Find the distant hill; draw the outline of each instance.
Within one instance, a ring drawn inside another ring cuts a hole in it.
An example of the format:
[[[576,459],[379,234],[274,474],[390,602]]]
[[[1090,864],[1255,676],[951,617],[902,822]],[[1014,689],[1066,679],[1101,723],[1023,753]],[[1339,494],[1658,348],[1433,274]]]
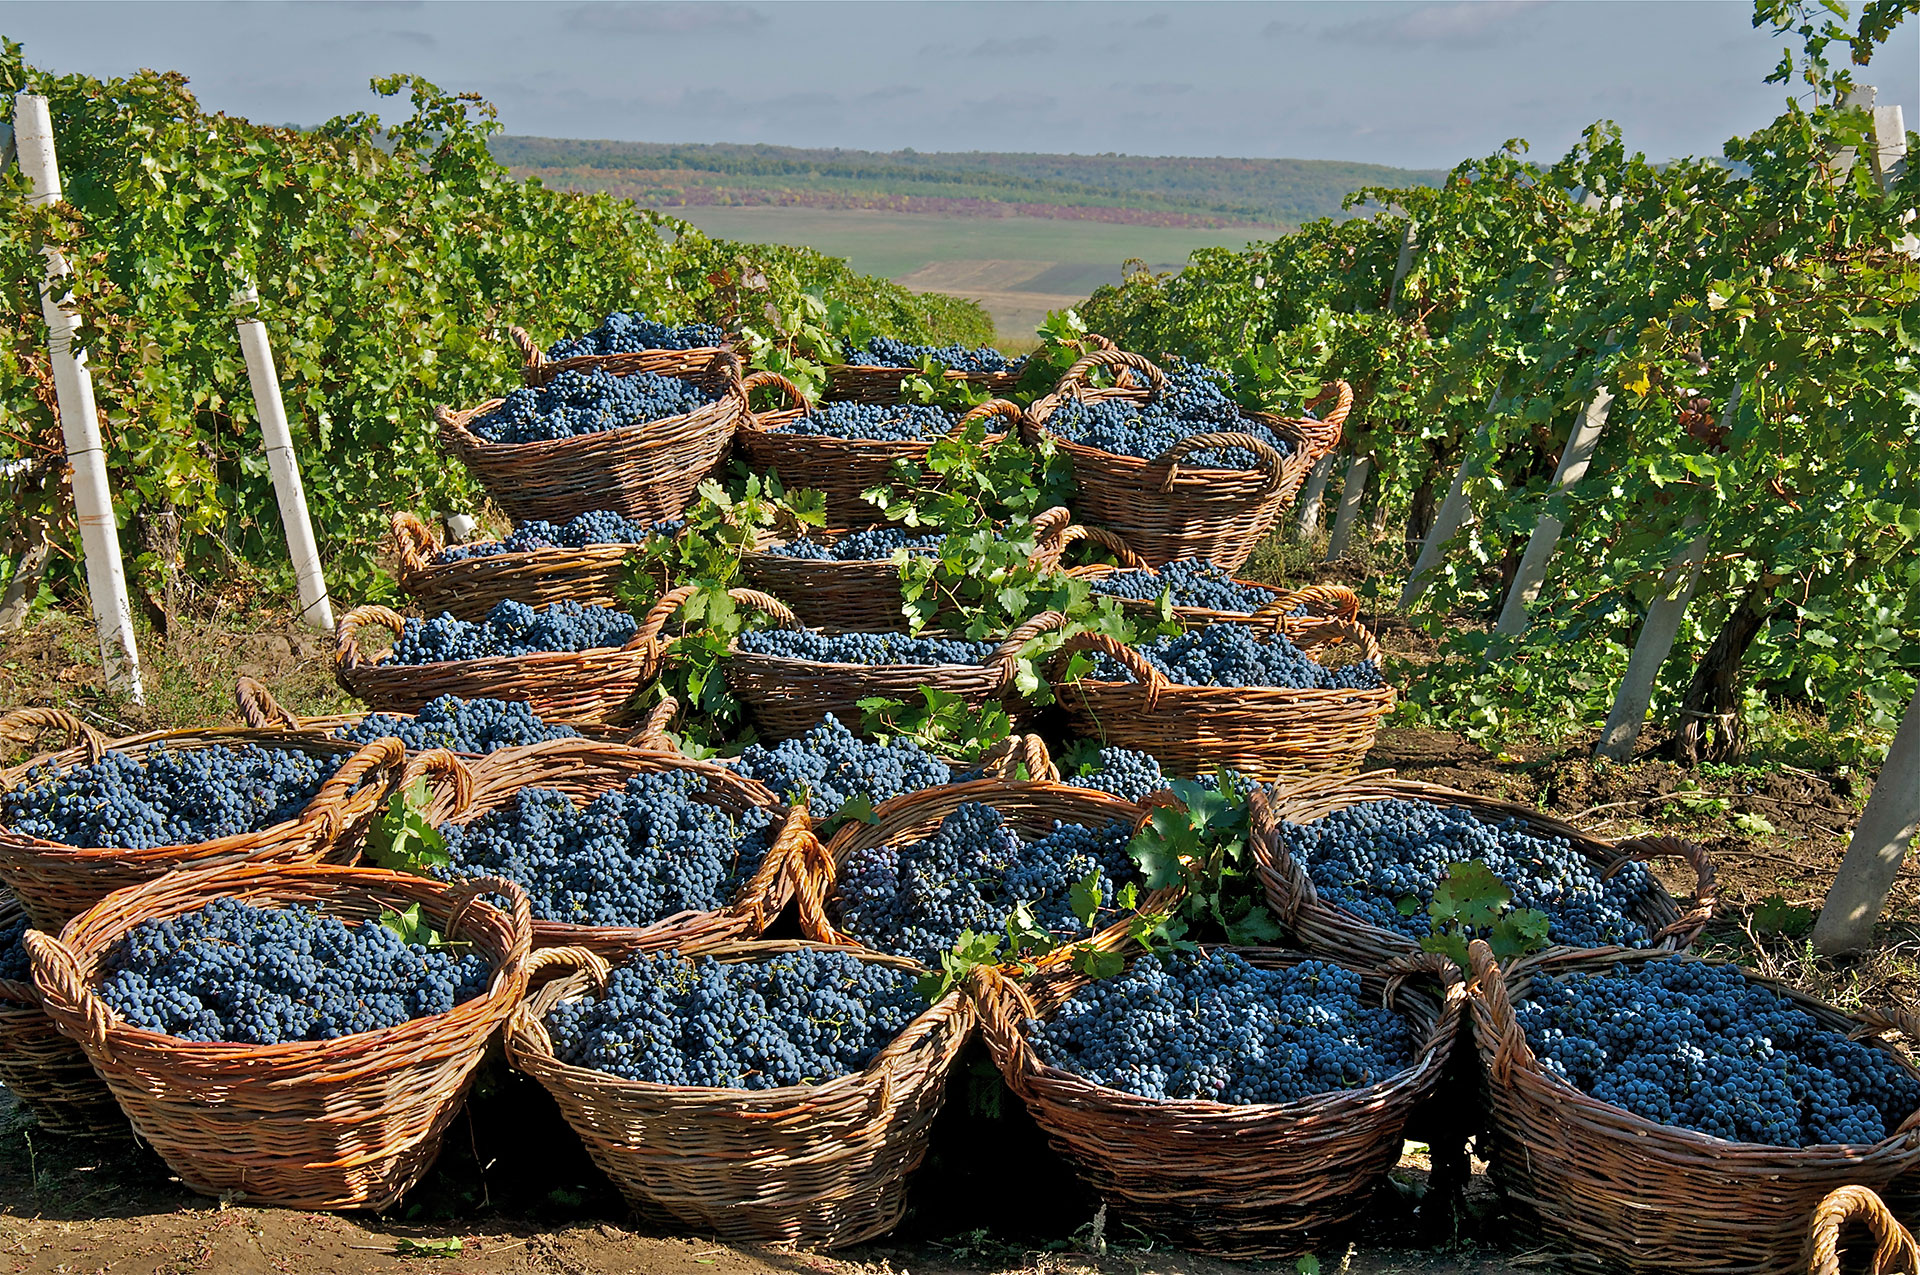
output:
[[[950,153],[890,152],[721,144],[669,144],[499,136],[491,141],[495,156],[521,176],[537,176],[556,188],[607,191],[652,207],[787,205],[828,209],[866,209],[962,216],[1020,216],[1178,227],[1291,227],[1318,217],[1340,215],[1343,196],[1363,186],[1438,185],[1446,173],[1335,161],[960,152]]]

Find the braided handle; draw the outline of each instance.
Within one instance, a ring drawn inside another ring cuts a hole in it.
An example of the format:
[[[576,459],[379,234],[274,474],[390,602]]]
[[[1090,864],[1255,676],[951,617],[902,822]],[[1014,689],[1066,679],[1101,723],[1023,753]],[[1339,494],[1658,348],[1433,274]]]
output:
[[[1085,387],[1087,377],[1095,368],[1102,367],[1138,372],[1147,382],[1148,402],[1157,399],[1165,391],[1166,375],[1159,367],[1143,356],[1113,348],[1092,350],[1074,362],[1056,385],[1052,394],[1058,395],[1064,392],[1076,392]]]
[[[391,533],[403,580],[427,571],[432,566],[431,557],[440,550],[431,533],[421,519],[411,512],[395,513],[391,523]]]
[[[748,375],[742,382],[742,390],[750,395],[753,390],[764,388],[774,389],[786,398],[789,408],[805,412],[813,411],[813,405],[803,390],[788,378],[775,372],[762,370]]]
[[[1105,528],[1075,524],[1062,530],[1053,549],[1052,563],[1056,564],[1063,559],[1067,550],[1076,543],[1087,542],[1111,552],[1119,561],[1120,567],[1128,569],[1149,569],[1151,564],[1128,546],[1119,535]],[[1104,574],[1090,570],[1089,574]]]
[[[362,746],[346,760],[322,786],[302,813],[317,812],[326,824],[326,837],[330,840],[346,834],[377,807],[385,796],[392,781],[404,768],[407,755],[400,739],[389,737],[375,740]],[[385,783],[368,782],[377,772],[390,772]]]
[[[1034,734],[1015,734],[995,744],[982,758],[982,770],[985,775],[1011,782],[1018,781],[1024,767],[1026,782],[1059,782],[1060,774],[1042,737]]]
[[[1361,607],[1360,597],[1351,589],[1341,585],[1312,585],[1298,590],[1278,590],[1275,598],[1254,612],[1251,618],[1263,626],[1270,626],[1276,631],[1283,631],[1287,621],[1302,619],[1336,619],[1357,622]],[[1304,606],[1308,614],[1304,617],[1292,616],[1291,612]]]
[[[31,744],[45,731],[56,730],[65,733],[66,747],[83,746],[88,764],[97,763],[108,749],[108,740],[103,734],[76,716],[55,708],[28,707],[13,710],[0,717],[0,737],[16,739],[25,744]]]
[[[458,454],[494,448],[520,446],[516,444],[497,444],[481,438],[468,428],[467,422],[485,417],[504,404],[504,399],[492,398],[467,411],[459,412],[443,404],[436,404],[433,409],[434,419],[443,443]]]
[[[29,929],[21,936],[31,964],[33,982],[43,997],[71,1013],[83,1017],[86,1025],[86,1039],[78,1042],[108,1062],[113,1060],[108,1044],[108,1032],[115,1020],[106,1004],[89,985],[73,952],[56,937],[34,929]]]
[[[396,785],[403,791],[410,788],[415,780],[425,780],[429,794],[427,803],[429,822],[437,824],[457,818],[470,808],[478,788],[478,780],[466,762],[454,753],[445,749],[430,749],[407,758]]]
[[[1067,617],[1059,611],[1047,611],[1011,629],[983,662],[986,666],[998,668],[998,680],[1003,686],[1013,678],[1020,651],[1030,642],[1044,634],[1058,630],[1066,625]]]
[[[1263,495],[1277,489],[1284,483],[1286,460],[1267,442],[1250,434],[1232,431],[1190,436],[1175,442],[1150,464],[1149,469],[1165,466],[1165,472],[1158,484],[1158,490],[1163,494],[1171,492],[1179,475],[1181,460],[1195,452],[1214,448],[1239,447],[1254,453],[1257,468],[1267,474]]]
[[[1711,919],[1717,905],[1717,867],[1703,845],[1691,840],[1664,836],[1627,838],[1616,845],[1626,860],[1649,862],[1658,859],[1677,859],[1688,865],[1695,875],[1696,887],[1690,904],[1680,917],[1659,931],[1655,938],[1681,937],[1689,942],[1700,933]]]
[[[799,853],[790,857],[786,865],[792,885],[801,931],[808,939],[837,946],[861,948],[858,940],[839,931],[827,915],[826,900],[837,878],[838,864],[826,845],[815,838],[799,846]]]
[[[700,373],[701,377],[718,376],[722,383],[722,395],[736,398],[742,412],[750,416],[751,410],[743,378],[743,366],[738,356],[730,348],[720,347]]]
[[[359,648],[359,632],[363,627],[371,625],[387,628],[396,638],[405,630],[405,618],[393,609],[380,605],[364,605],[352,609],[339,620],[336,630],[336,648],[334,658],[337,671],[352,671],[361,667],[364,661]]]
[[[1072,511],[1063,505],[1056,505],[1034,516],[1029,522],[1036,543],[1044,545],[1049,541],[1062,535],[1072,527]]]
[[[1148,688],[1150,708],[1163,688],[1171,685],[1170,681],[1131,646],[1105,634],[1082,632],[1069,637],[1053,656],[1053,663],[1057,664],[1070,654],[1079,651],[1093,651],[1107,654],[1122,664],[1134,677],[1138,683]]]
[[[1284,824],[1264,789],[1257,786],[1249,798],[1250,838],[1262,883],[1265,901],[1282,927],[1290,933],[1296,932],[1298,911],[1318,903],[1317,890],[1302,864],[1292,856],[1286,841]]]
[[[1470,942],[1468,950],[1471,979],[1468,988],[1484,998],[1498,1043],[1490,1071],[1491,1078],[1498,1083],[1506,1083],[1513,1067],[1531,1067],[1534,1063],[1534,1055],[1515,1016],[1505,977],[1485,941],[1476,939]]]
[[[1374,634],[1365,626],[1354,620],[1309,616],[1286,618],[1281,627],[1283,633],[1312,658],[1317,658],[1315,653],[1351,642],[1361,651],[1362,659],[1382,663],[1384,654]]]
[[[1815,1210],[1809,1238],[1809,1275],[1840,1275],[1839,1244],[1843,1228],[1850,1222],[1863,1222],[1873,1233],[1876,1247],[1871,1269],[1874,1275],[1889,1275],[1893,1272],[1920,1272],[1920,1246],[1874,1190],[1858,1184],[1840,1187],[1825,1196]]]
[[[514,944],[502,966],[503,970],[512,967],[524,968],[529,964],[532,938],[532,920],[530,900],[525,888],[513,880],[496,876],[468,878],[461,883],[464,896],[449,918],[445,933],[450,938],[457,933],[467,912],[477,905],[483,905],[485,896],[491,894],[502,895],[507,898],[514,931]]]
[[[626,743],[630,746],[661,751],[678,752],[668,734],[668,730],[680,707],[678,700],[670,695],[663,695],[662,699],[650,712],[641,727],[628,736]]]
[[[1316,463],[1340,443],[1344,430],[1344,423],[1352,408],[1353,394],[1351,386],[1344,380],[1337,379],[1324,385],[1322,391],[1305,405],[1306,410],[1313,410],[1331,396],[1335,399],[1335,407],[1317,419],[1297,419],[1291,423],[1301,434],[1305,443],[1304,458],[1310,466]]]
[[[539,369],[547,362],[545,352],[525,329],[517,325],[510,325],[508,329],[509,338],[522,354],[524,369],[530,371]]]
[[[1025,419],[1024,410],[1016,404],[1002,399],[993,399],[974,407],[958,418],[948,432],[948,437],[961,437],[974,422],[1005,418],[1011,423],[1010,428],[1017,428]],[[1005,436],[1006,430],[996,435],[989,431],[988,440]]]
[[[266,686],[254,678],[243,675],[237,679],[234,692],[235,708],[249,727],[256,730],[298,730],[301,724],[297,716],[277,703]]]

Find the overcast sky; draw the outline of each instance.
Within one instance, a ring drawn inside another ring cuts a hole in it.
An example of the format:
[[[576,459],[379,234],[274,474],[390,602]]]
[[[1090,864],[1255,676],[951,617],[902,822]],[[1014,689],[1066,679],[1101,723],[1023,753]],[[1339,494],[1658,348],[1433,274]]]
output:
[[[493,100],[508,131],[561,137],[746,142],[881,149],[1063,151],[1345,159],[1442,168],[1524,136],[1541,160],[1554,158],[1594,119],[1617,120],[1631,146],[1658,159],[1710,152],[1777,115],[1786,89],[1762,83],[1781,46],[1750,26],[1751,5],[1737,0],[1507,0],[1260,3],[816,3],[788,0],[735,3],[90,3],[0,3],[0,31],[25,42],[30,63],[50,69],[116,76],[147,66],[187,72],[204,106],[266,121],[304,123],[381,106],[366,89],[369,76],[402,69]],[[1920,82],[1920,22],[1909,19],[1862,78],[1915,121]]]

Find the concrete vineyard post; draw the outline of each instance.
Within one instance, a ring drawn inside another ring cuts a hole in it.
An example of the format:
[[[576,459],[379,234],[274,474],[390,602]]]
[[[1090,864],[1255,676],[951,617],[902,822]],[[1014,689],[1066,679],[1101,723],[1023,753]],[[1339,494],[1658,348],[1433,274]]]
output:
[[[1890,748],[1884,765],[1810,937],[1816,951],[1828,956],[1857,951],[1871,943],[1873,929],[1908,850],[1920,828],[1920,693],[1917,689]]]
[[[1309,542],[1320,525],[1322,503],[1326,486],[1336,458],[1330,453],[1321,457],[1310,472],[1309,478],[1301,498],[1301,505],[1296,526],[1296,539]]]
[[[1500,634],[1518,635],[1528,626],[1528,609],[1537,598],[1548,566],[1564,526],[1562,520],[1551,513],[1543,512],[1531,536],[1506,598],[1495,631]],[[1563,491],[1577,484],[1588,470],[1614,396],[1602,386],[1574,428],[1563,451],[1550,490]]]
[[[236,320],[239,340],[244,354],[277,501],[296,576],[301,620],[324,633],[333,633],[334,622],[303,487],[265,325],[257,319],[241,317]],[[236,305],[257,302],[257,292],[251,288],[235,296]]]
[[[1600,740],[1594,751],[1595,758],[1628,761],[1648,711],[1657,674],[1670,652],[1682,618],[1696,588],[1708,542],[1704,534],[1689,542],[1663,575],[1659,591],[1649,606]],[[1703,521],[1699,515],[1690,515],[1683,525],[1689,529]]]
[[[126,694],[134,703],[144,703],[138,652],[92,383],[84,349],[74,348],[79,319],[63,281],[72,271],[58,249],[48,244],[43,250],[48,270],[40,288],[43,314],[49,330],[49,351],[76,512],[106,686]],[[58,202],[62,196],[48,100],[44,96],[22,93],[14,99],[14,128],[18,159],[31,184],[30,202],[38,206]]]
[[[1372,463],[1370,457],[1356,453],[1346,472],[1339,506],[1325,561],[1334,563],[1346,553],[1370,473]]]
[[[1398,611],[1402,614],[1409,612],[1429,586],[1431,572],[1439,564],[1444,546],[1468,519],[1472,511],[1465,490],[1467,481],[1478,471],[1490,432],[1493,412],[1492,408],[1462,458],[1448,491],[1437,513],[1398,602]]]

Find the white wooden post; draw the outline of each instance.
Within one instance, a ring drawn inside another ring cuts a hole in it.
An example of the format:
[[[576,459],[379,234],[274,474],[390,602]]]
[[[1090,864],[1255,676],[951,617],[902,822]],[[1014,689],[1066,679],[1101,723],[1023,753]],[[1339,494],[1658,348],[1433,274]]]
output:
[[[1388,309],[1390,313],[1398,311],[1401,287],[1410,270],[1414,253],[1418,249],[1417,224],[1409,217],[1403,236],[1388,299]]]
[[[1371,458],[1364,454],[1356,453],[1346,472],[1341,498],[1325,561],[1334,563],[1346,553],[1371,469]]]
[[[236,320],[240,344],[244,354],[278,504],[296,577],[302,619],[307,625],[332,634],[334,622],[293,445],[265,325],[257,319],[241,317]],[[233,297],[236,305],[258,302],[257,290],[249,288]]]
[[[1481,465],[1493,418],[1501,399],[1497,392],[1494,403],[1463,457],[1418,556],[1398,602],[1398,611],[1402,614],[1409,612],[1430,585],[1430,572],[1438,565],[1444,546],[1472,514],[1465,490],[1466,483]]]
[[[1857,951],[1870,943],[1873,929],[1908,850],[1920,828],[1920,692],[1910,703],[1811,935],[1815,950],[1828,956]]]
[[[1301,504],[1296,526],[1296,538],[1301,541],[1310,541],[1320,524],[1322,502],[1326,485],[1335,461],[1334,454],[1328,453],[1319,459],[1311,471],[1301,498]]]
[[[84,350],[73,348],[79,319],[63,281],[71,271],[60,252],[50,244],[43,249],[48,269],[41,288],[42,312],[49,329],[49,351],[87,575],[106,685],[127,695],[135,704],[144,702],[137,647],[92,384]],[[58,203],[62,195],[48,101],[44,96],[23,93],[15,95],[14,124],[19,161],[31,184],[31,205]]]
[[[1532,534],[1505,601],[1495,631],[1500,634],[1515,635],[1524,632],[1528,624],[1528,609],[1537,598],[1548,566],[1564,527],[1562,520],[1550,512],[1543,512]],[[1614,396],[1602,386],[1572,431],[1558,464],[1551,491],[1563,491],[1578,483],[1588,470]]]

